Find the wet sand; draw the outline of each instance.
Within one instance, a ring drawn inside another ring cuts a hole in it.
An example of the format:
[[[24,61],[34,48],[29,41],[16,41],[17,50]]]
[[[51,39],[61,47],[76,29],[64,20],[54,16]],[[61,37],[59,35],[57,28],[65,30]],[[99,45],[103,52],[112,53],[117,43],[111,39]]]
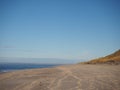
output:
[[[72,65],[60,66],[52,68],[37,69],[25,70],[18,71],[5,73],[0,74],[0,90],[120,90],[120,65],[83,65],[75,64],[77,65]]]

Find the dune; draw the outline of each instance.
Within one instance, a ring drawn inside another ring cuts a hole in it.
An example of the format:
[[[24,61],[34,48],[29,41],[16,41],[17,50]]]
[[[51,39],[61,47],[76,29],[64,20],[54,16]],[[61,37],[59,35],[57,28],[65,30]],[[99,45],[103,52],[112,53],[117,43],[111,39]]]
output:
[[[117,51],[112,54],[108,55],[104,57],[102,57],[92,60],[85,62],[81,62],[84,64],[120,64],[120,50]]]

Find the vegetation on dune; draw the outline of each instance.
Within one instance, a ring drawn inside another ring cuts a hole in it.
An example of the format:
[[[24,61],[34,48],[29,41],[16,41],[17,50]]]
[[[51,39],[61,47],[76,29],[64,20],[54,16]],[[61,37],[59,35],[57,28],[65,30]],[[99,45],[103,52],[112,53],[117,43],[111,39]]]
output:
[[[107,56],[95,59],[92,60],[87,62],[82,62],[82,64],[100,64],[104,63],[113,64],[120,64],[120,50],[119,50],[115,52],[114,53]]]

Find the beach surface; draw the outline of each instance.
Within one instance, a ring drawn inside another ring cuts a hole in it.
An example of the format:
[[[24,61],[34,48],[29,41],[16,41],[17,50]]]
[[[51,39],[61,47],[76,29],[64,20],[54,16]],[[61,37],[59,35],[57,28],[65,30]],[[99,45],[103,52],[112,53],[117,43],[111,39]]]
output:
[[[11,72],[3,73],[0,74],[0,90],[120,90],[120,65],[113,65],[101,64],[91,65],[87,64],[85,65],[80,64],[76,64],[74,65],[69,65],[59,66],[51,68],[36,69],[26,70],[15,71]]]

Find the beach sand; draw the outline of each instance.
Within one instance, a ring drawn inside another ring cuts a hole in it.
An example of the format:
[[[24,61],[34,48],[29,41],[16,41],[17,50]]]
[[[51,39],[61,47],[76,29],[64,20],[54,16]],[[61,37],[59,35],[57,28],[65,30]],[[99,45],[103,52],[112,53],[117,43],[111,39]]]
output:
[[[0,90],[120,90],[120,65],[98,65],[100,64],[92,65],[85,65],[77,64],[75,65],[68,65],[55,67],[51,68],[37,69],[25,70],[10,72],[0,74]]]

